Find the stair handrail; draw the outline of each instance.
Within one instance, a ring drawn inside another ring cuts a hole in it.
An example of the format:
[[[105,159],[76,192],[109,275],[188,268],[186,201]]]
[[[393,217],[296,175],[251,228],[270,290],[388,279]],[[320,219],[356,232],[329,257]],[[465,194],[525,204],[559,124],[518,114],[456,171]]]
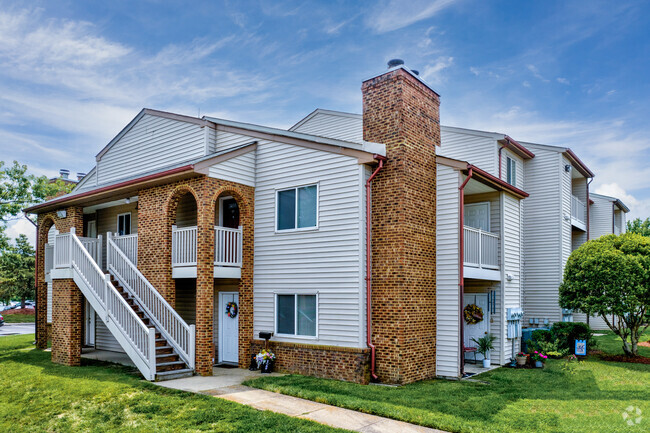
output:
[[[69,266],[76,271],[90,291],[93,299],[89,300],[98,314],[103,315],[104,322],[112,321],[119,329],[131,347],[131,352],[136,352],[142,362],[134,362],[148,380],[153,380],[156,372],[155,329],[147,327],[144,323],[113,285],[110,280],[110,276],[105,274],[76,235],[73,227],[69,235]]]
[[[113,240],[110,232],[106,234],[107,257],[107,268],[116,278],[128,293],[136,300],[147,316],[157,327],[173,348],[177,351],[179,356],[191,369],[195,369],[195,326],[187,324],[175,310],[154,287],[144,275],[139,271],[137,267],[117,245]]]

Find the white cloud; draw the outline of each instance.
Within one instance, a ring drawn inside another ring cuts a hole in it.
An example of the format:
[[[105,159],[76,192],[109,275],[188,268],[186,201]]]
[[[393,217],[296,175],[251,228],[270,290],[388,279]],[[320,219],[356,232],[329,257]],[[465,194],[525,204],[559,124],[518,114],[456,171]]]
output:
[[[439,57],[434,63],[426,65],[421,72],[421,77],[426,81],[432,84],[440,83],[443,79],[441,72],[446,69],[453,65],[454,59],[453,57]]]
[[[559,77],[556,79],[558,83],[566,85],[570,85],[570,83],[568,79],[561,77]]]
[[[7,228],[5,229],[5,233],[9,238],[13,240],[21,234],[27,235],[29,241],[34,247],[35,243],[36,233],[36,228],[28,221],[24,218],[20,218],[20,219],[12,221],[7,224]]]
[[[376,5],[374,11],[370,13],[366,20],[366,25],[378,33],[383,33],[403,28],[422,20],[430,18],[442,10],[459,1],[457,0],[412,0],[407,2],[399,0],[389,0]]]
[[[538,69],[535,65],[529,64],[528,66],[527,64],[527,68],[533,75],[533,76],[543,82],[547,83],[551,80],[549,80],[542,75],[541,74]]]
[[[523,87],[530,88],[531,86],[530,82],[528,81],[524,81],[522,84]]]

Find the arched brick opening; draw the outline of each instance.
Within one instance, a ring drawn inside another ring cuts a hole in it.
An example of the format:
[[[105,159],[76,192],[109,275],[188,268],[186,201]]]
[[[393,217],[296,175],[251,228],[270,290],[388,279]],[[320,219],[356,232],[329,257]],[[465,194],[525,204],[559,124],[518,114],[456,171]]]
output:
[[[47,295],[47,284],[45,280],[45,246],[48,242],[48,238],[49,230],[56,225],[53,217],[47,216],[43,218],[39,218],[38,224],[37,241],[37,264],[36,287],[36,303],[37,307],[36,318],[36,344],[38,348],[43,349],[47,348],[47,342],[51,335],[51,330],[47,323],[48,298]]]

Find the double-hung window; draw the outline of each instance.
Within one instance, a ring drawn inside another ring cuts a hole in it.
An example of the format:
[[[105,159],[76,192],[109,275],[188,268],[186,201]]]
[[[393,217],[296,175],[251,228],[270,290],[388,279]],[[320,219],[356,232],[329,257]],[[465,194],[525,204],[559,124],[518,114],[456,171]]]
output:
[[[276,335],[316,337],[317,333],[317,295],[313,294],[306,295],[298,294],[276,294]]]
[[[131,212],[118,215],[117,226],[117,234],[120,236],[127,235],[131,235]]]
[[[316,228],[318,223],[318,185],[309,185],[305,186],[286,189],[277,191],[276,198],[277,215],[276,216],[276,227],[277,231]]]
[[[506,158],[507,170],[507,183],[512,184],[510,185],[516,186],[516,161],[513,159],[509,157]]]

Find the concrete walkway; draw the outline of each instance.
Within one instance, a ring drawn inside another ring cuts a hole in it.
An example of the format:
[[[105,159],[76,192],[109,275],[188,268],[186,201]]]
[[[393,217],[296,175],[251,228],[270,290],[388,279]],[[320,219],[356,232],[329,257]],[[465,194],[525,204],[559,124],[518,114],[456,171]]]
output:
[[[358,432],[371,433],[398,432],[406,433],[417,432],[445,433],[441,431],[394,420],[293,397],[241,385],[244,380],[260,377],[260,373],[237,368],[214,368],[212,377],[199,376],[155,383],[159,386],[209,395],[249,406],[261,410],[267,410],[282,414],[314,421],[334,427]],[[272,376],[280,375],[273,372]]]
[[[6,323],[2,326],[0,326],[0,336],[14,335],[25,334],[31,334],[35,333],[35,323]]]

